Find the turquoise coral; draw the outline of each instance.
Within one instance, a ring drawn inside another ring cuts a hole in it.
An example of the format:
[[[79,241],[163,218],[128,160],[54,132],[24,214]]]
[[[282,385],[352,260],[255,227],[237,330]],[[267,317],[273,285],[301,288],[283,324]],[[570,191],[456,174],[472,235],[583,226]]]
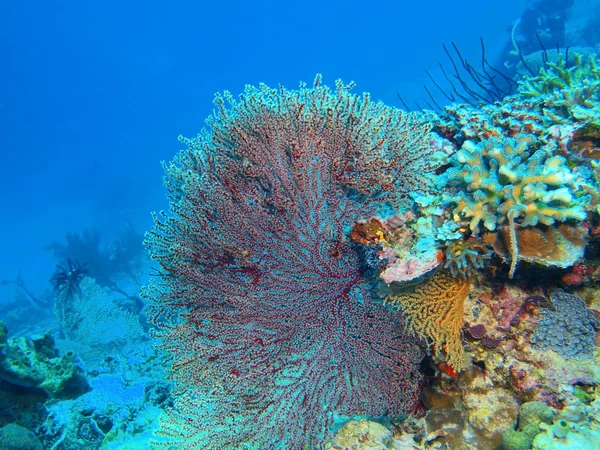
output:
[[[538,224],[551,225],[556,221],[563,222],[570,219],[581,221],[586,218],[586,207],[590,199],[581,186],[585,180],[567,166],[565,158],[558,156],[551,156],[543,150],[536,150],[536,139],[530,135],[523,134],[515,138],[490,138],[477,145],[468,140],[451,159],[451,166],[442,177],[444,183],[458,188],[457,193],[449,197],[449,201],[457,205],[453,212],[464,219],[469,219],[469,228],[477,234],[481,222],[486,229],[491,231],[512,219],[520,219],[520,226],[534,226]]]
[[[566,118],[571,118],[577,121],[588,121],[599,118],[598,112],[600,105],[600,68],[597,63],[596,56],[592,54],[586,59],[580,55],[575,55],[574,64],[568,68],[564,58],[560,58],[556,63],[547,63],[547,69],[541,69],[539,75],[525,78],[519,85],[519,94],[524,97],[542,97],[545,105],[544,113],[559,123],[564,122]]]

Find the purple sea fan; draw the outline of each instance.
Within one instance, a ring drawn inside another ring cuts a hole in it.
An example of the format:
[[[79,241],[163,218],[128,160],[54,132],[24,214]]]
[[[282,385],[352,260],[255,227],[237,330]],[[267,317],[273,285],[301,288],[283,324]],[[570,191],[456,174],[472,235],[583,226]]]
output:
[[[216,97],[216,115],[208,121],[208,128],[167,166],[165,182],[170,197],[170,214],[156,215],[154,228],[147,235],[147,246],[161,269],[144,295],[151,301],[149,313],[165,348],[174,355],[172,371],[179,394],[160,431],[161,442],[181,448],[231,448],[294,449],[315,448],[326,437],[335,413],[346,415],[366,414],[374,416],[407,412],[415,405],[420,377],[417,369],[421,353],[415,340],[403,334],[398,314],[376,303],[372,283],[363,273],[359,254],[347,236],[353,223],[372,216],[380,203],[419,185],[428,166],[428,127],[419,118],[348,93],[350,87],[338,82],[335,93],[319,84],[318,77],[313,88],[302,87],[297,91],[248,86],[238,102],[229,93]]]

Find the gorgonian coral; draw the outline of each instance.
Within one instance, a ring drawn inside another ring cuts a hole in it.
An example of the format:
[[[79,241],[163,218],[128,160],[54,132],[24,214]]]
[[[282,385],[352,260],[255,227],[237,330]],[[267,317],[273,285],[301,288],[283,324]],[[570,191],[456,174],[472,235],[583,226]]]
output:
[[[451,367],[456,371],[461,371],[467,367],[467,361],[461,341],[461,331],[464,320],[464,304],[471,288],[471,279],[461,278],[456,278],[446,271],[440,270],[434,275],[418,285],[408,289],[392,290],[385,300],[390,305],[401,310],[406,317],[407,326],[412,331],[421,336],[434,346],[435,351],[439,354],[444,351]]]
[[[373,302],[372,282],[363,273],[360,255],[348,236],[354,223],[373,216],[382,201],[422,186],[423,174],[429,171],[428,126],[415,117],[349,93],[349,87],[338,81],[336,92],[319,85],[319,77],[312,88],[302,87],[296,91],[249,86],[238,102],[229,94],[216,97],[216,115],[208,121],[209,127],[198,138],[184,141],[189,145],[166,169],[171,215],[158,215],[146,241],[154,260],[160,264],[160,273],[146,293],[151,319],[158,327],[166,349],[174,355],[173,375],[181,392],[159,434],[178,448],[313,448],[324,438],[335,414],[396,414],[413,408],[417,395],[419,351],[414,340],[404,334],[397,314]]]

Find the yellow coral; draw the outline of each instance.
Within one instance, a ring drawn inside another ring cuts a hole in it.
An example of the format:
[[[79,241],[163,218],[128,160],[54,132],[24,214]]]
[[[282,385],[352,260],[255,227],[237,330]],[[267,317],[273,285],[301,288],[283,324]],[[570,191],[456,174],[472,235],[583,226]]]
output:
[[[399,309],[405,314],[407,327],[412,331],[434,344],[436,349],[445,349],[449,363],[455,371],[460,371],[466,367],[466,360],[461,340],[461,330],[463,322],[464,308],[464,303],[471,286],[471,279],[454,278],[450,273],[443,271],[439,272],[411,290],[391,292],[386,298],[386,302],[392,306]]]

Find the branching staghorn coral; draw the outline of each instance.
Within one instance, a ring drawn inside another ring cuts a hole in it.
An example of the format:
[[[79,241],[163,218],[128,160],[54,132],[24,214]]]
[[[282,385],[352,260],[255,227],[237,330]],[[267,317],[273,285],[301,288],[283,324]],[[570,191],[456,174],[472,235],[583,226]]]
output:
[[[580,121],[588,121],[600,118],[600,68],[594,54],[585,58],[576,53],[573,66],[567,67],[564,58],[560,58],[556,63],[547,63],[548,69],[542,68],[536,77],[526,77],[520,84],[518,91],[522,97],[543,97],[545,114],[552,118],[554,122],[563,123],[567,117]]]
[[[539,143],[533,135],[519,134],[515,139],[495,137],[481,141],[478,145],[468,140],[450,160],[451,166],[438,180],[454,193],[446,197],[446,201],[456,205],[454,212],[456,220],[468,221],[471,230],[476,236],[481,232],[480,225],[491,232],[504,223],[511,229],[512,255],[510,277],[514,274],[518,256],[515,227],[528,227],[540,224],[550,226],[557,222],[570,220],[581,221],[585,219],[590,197],[582,186],[585,181],[582,176],[570,169],[566,164],[566,159],[560,156],[550,156],[546,151],[538,149]]]

